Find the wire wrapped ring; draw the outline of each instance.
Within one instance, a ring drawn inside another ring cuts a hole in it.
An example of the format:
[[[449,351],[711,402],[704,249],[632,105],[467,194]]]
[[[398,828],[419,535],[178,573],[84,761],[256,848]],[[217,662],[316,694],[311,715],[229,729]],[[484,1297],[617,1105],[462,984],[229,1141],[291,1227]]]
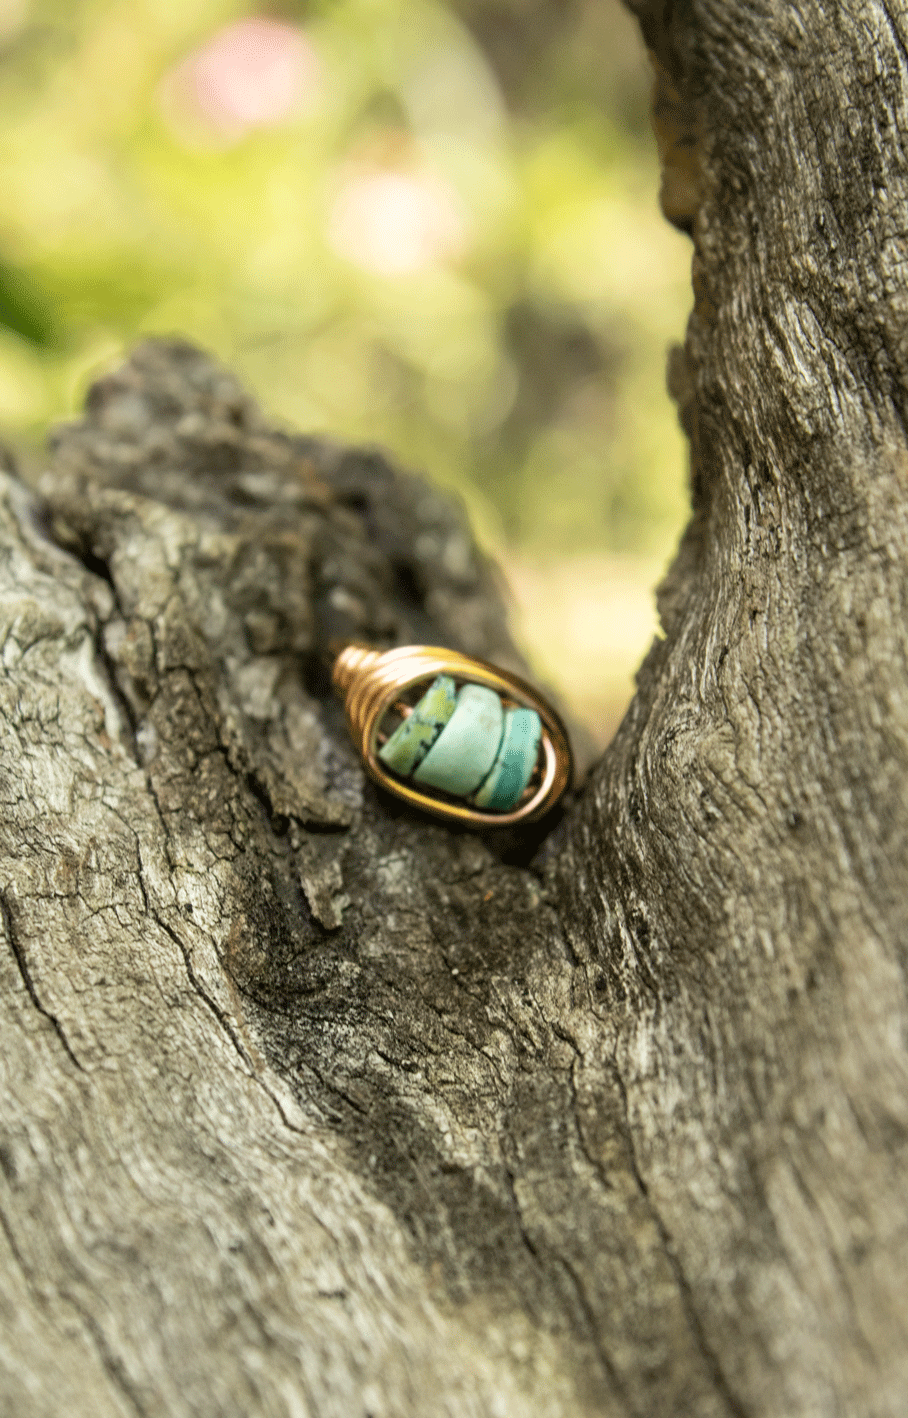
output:
[[[349,730],[369,775],[377,784],[420,810],[451,821],[486,829],[533,821],[549,811],[573,778],[572,757],[566,729],[552,707],[524,680],[496,666],[441,647],[406,646],[382,652],[358,643],[342,647],[333,666],[332,682],[343,698]],[[408,703],[419,686],[424,691],[415,705]]]

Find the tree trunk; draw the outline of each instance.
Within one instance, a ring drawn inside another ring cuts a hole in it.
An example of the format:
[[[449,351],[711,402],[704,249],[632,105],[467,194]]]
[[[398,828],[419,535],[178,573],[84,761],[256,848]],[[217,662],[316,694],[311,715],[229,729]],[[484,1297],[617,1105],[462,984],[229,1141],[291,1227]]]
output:
[[[323,652],[334,638],[442,642],[515,666],[494,579],[450,504],[373,453],[339,450],[270,430],[230,376],[183,345],[149,345],[91,392],[84,422],[59,434],[38,503],[9,475],[2,496],[2,1022],[0,1146],[0,1409],[19,1418],[246,1415],[346,1418],[899,1415],[908,1409],[906,850],[908,843],[908,315],[904,223],[908,189],[908,12],[884,0],[636,0],[646,40],[658,59],[666,211],[694,234],[695,311],[670,376],[692,439],[692,521],[661,593],[662,625],[617,738],[549,836],[477,839],[399,809],[364,779],[327,686]]]

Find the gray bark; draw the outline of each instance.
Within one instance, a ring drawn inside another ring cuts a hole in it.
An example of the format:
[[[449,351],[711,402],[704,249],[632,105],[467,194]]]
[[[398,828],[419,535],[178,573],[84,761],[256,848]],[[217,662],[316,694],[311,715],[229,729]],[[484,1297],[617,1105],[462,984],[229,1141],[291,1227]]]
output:
[[[908,179],[908,13],[886,1],[637,0],[644,33],[660,64],[666,211],[695,237],[695,312],[670,376],[692,439],[692,522],[661,593],[662,625],[617,738],[546,839],[482,840],[409,815],[364,781],[327,686],[323,652],[336,636],[442,642],[515,665],[495,582],[448,503],[374,454],[332,448],[271,430],[228,374],[181,345],[149,345],[91,392],[84,421],[57,437],[39,501],[6,476],[0,537],[2,787],[0,1005],[0,1408],[11,1415],[567,1416],[572,1415],[903,1415],[908,1403],[906,863],[908,840],[908,297],[904,261]]]

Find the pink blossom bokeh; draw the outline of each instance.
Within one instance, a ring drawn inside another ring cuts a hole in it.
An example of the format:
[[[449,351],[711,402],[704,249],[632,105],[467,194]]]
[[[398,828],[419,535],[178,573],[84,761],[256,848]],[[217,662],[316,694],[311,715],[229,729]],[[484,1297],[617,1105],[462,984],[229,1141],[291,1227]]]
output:
[[[182,133],[188,120],[194,127],[202,127],[223,142],[235,142],[257,129],[276,127],[312,107],[319,86],[320,68],[316,51],[303,30],[294,25],[258,15],[226,25],[183,60],[165,80],[165,110],[173,128]]]

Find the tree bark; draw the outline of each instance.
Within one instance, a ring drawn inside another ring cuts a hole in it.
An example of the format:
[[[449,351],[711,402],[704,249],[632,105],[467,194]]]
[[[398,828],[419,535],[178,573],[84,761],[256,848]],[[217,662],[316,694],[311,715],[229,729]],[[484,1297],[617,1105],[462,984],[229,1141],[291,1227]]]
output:
[[[660,595],[662,625],[617,738],[546,837],[478,839],[406,813],[365,781],[328,688],[323,652],[336,637],[445,643],[517,667],[495,580],[448,501],[371,452],[341,450],[271,429],[229,375],[185,345],[149,344],[90,393],[84,421],[59,433],[38,500],[8,473],[0,507],[2,654],[0,1269],[0,1409],[15,1415],[280,1415],[289,1418],[642,1415],[903,1415],[908,1399],[906,872],[908,837],[908,347],[904,214],[908,197],[908,12],[883,0],[636,0],[644,34],[659,63],[666,212],[694,235],[695,312],[670,374],[692,442],[692,520]]]

